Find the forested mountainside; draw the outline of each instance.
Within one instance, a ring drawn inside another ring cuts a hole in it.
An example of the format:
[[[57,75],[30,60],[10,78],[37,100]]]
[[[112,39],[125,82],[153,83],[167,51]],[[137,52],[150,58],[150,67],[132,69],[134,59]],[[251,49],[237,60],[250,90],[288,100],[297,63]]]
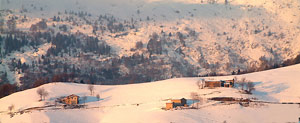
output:
[[[44,83],[62,81],[101,84],[122,84],[147,82],[179,77],[237,74],[262,70],[299,63],[300,41],[300,14],[300,5],[298,0],[267,0],[263,1],[251,0],[247,1],[237,0],[206,0],[192,1],[180,0],[156,1],[148,0],[136,1],[132,0],[114,1],[103,0],[99,1],[94,0],[84,1],[66,0],[62,1],[52,0],[39,1],[35,0],[23,0],[22,2],[10,0],[1,0],[0,11],[0,59],[0,83],[5,88],[13,88],[24,89],[38,86]]]

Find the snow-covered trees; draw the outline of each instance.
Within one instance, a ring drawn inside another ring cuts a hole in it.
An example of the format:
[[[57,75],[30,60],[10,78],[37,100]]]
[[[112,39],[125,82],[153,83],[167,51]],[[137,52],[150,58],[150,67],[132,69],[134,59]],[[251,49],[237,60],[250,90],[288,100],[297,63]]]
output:
[[[87,12],[69,12],[65,11],[65,15],[56,15],[41,21],[34,25],[31,30],[48,29],[43,31],[27,32],[27,29],[21,29],[12,33],[6,28],[6,22],[10,23],[11,30],[14,26],[15,21],[20,28],[27,28],[27,23],[35,23],[34,18],[28,17],[26,23],[21,21],[21,17],[5,16],[6,20],[0,18],[0,31],[2,25],[4,29],[2,39],[0,55],[6,56],[15,51],[20,51],[21,56],[24,50],[30,49],[37,51],[46,50],[45,58],[31,57],[27,60],[27,65],[23,68],[29,68],[20,70],[18,65],[8,65],[12,72],[18,72],[23,75],[20,79],[23,89],[27,89],[42,84],[44,78],[49,82],[79,81],[84,80],[80,83],[88,83],[94,80],[105,82],[105,84],[121,84],[145,82],[166,79],[174,77],[190,77],[196,75],[203,76],[227,74],[233,70],[232,74],[241,74],[240,68],[243,72],[253,65],[244,61],[254,62],[256,67],[258,67],[260,62],[251,60],[241,51],[246,51],[249,45],[243,37],[239,38],[235,36],[234,30],[245,31],[242,27],[234,23],[227,25],[233,30],[226,28],[225,30],[207,31],[213,28],[203,26],[207,23],[194,23],[201,26],[194,27],[193,22],[187,21],[183,24],[180,20],[175,24],[167,22],[158,23],[156,16],[144,15],[142,18],[147,21],[138,22],[135,18],[129,19],[114,17],[108,14],[90,18]],[[263,46],[273,54],[275,60],[275,52],[279,54],[284,52],[278,52],[278,48],[274,47],[270,49],[271,44],[264,46],[259,41],[250,43],[252,49]],[[286,32],[276,32],[277,36],[282,39],[290,37]],[[261,64],[265,66],[270,63],[268,54],[266,58],[262,57],[260,61],[267,64]],[[247,31],[257,33],[256,28],[252,28],[247,24]],[[132,45],[118,45],[123,43],[123,39],[131,42]],[[295,51],[290,51],[288,46],[284,50],[293,56]],[[212,3],[217,2],[223,2],[226,4],[229,0],[222,1],[212,0],[208,0]],[[220,45],[217,40],[223,40],[229,43]],[[289,65],[296,62],[289,60],[283,65]],[[47,43],[51,44],[51,48],[41,47]],[[279,61],[288,57],[279,55]],[[270,34],[270,35],[275,36],[274,30],[272,27]],[[93,30],[94,34],[88,34],[91,30],[91,25]],[[125,66],[127,72],[124,72],[121,66]],[[47,28],[47,23],[55,26]],[[212,43],[205,43],[207,39],[212,41]],[[65,77],[60,75],[72,75],[72,77]],[[261,24],[256,22],[254,18],[253,24]],[[255,67],[251,72],[259,70]],[[186,13],[180,10],[179,14]],[[212,37],[209,39],[203,37],[210,36]],[[146,34],[151,36],[147,39]],[[135,50],[129,51],[130,47]],[[29,67],[28,61],[32,62]],[[262,67],[262,70],[268,67]],[[277,46],[276,42],[273,46]],[[227,65],[224,69],[225,64]],[[144,36],[140,38],[137,37]],[[245,49],[240,48],[245,47]]]
[[[16,21],[13,16],[11,19],[7,21],[7,26],[10,32],[11,30],[12,32],[15,31],[16,27]]]
[[[138,49],[142,49],[143,48],[143,44],[140,40],[139,42],[136,42],[135,48]]]
[[[59,26],[59,29],[64,32],[67,32],[68,30],[67,25],[64,24],[64,25]]]
[[[154,32],[150,37],[150,39],[147,45],[148,52],[151,54],[162,54],[162,46],[161,41],[158,41],[159,36],[158,35],[158,34]]]
[[[45,97],[46,97],[50,94],[43,88],[38,88],[37,90],[37,94],[40,96],[40,100],[41,102],[44,98],[45,101]]]
[[[296,64],[300,63],[300,54],[298,54],[295,58],[289,59],[283,62],[281,66],[287,66]]]
[[[197,84],[198,88],[199,89],[203,89],[205,84],[204,80],[202,79],[200,80],[198,80],[196,84]]]
[[[20,37],[16,34],[12,35],[14,34],[10,34],[6,36],[4,42],[4,46],[5,52],[3,53],[7,54],[10,53],[14,51],[19,51],[21,48],[22,47],[26,45],[28,45],[28,41],[22,37],[20,35]]]
[[[32,24],[30,28],[30,31],[34,31],[43,30],[47,28],[46,20],[43,19],[43,20],[35,24]]]

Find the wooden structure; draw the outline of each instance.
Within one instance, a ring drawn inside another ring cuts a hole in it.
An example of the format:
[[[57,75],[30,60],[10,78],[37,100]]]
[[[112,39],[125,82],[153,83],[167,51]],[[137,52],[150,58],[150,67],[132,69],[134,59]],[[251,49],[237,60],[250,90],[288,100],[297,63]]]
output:
[[[210,81],[205,81],[205,87],[211,88],[220,87],[234,87],[234,79],[230,79],[228,80],[210,80],[212,81],[208,80]]]
[[[169,110],[175,108],[179,106],[182,106],[187,107],[187,100],[184,98],[180,99],[174,99],[170,101],[172,102],[167,102],[166,105],[166,110]]]
[[[212,88],[217,87],[221,87],[221,81],[205,81],[205,87]]]
[[[61,99],[61,102],[69,105],[75,105],[79,104],[79,96],[73,94],[71,95],[70,95]]]
[[[224,81],[224,86],[221,87],[234,87],[234,79],[231,80],[224,80],[223,83]]]
[[[169,110],[173,108],[173,103],[171,102],[167,102],[166,105],[166,110]]]

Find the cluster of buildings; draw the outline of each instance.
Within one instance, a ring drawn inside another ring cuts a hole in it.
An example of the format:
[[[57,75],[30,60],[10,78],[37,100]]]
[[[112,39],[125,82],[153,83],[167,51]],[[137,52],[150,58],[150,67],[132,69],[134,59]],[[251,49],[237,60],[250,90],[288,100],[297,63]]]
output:
[[[218,80],[213,79],[209,80],[202,80],[201,83],[205,88],[211,88],[222,87],[226,87],[231,88],[229,87],[234,87],[235,80],[234,79],[230,79]],[[184,98],[180,99],[176,99],[170,100],[170,101],[166,103],[166,110],[168,110],[179,107],[188,107],[187,100]]]
[[[234,83],[235,83],[234,79],[229,79],[225,80],[206,80],[202,81],[202,84],[204,84],[204,87],[208,88],[223,87],[234,87]],[[166,110],[168,110],[179,107],[188,107],[187,100],[188,99],[183,98],[181,99],[173,99],[166,103]],[[79,99],[80,97],[74,94],[71,94],[71,95],[64,97],[58,98],[57,100],[58,102],[63,103],[69,105],[75,105],[79,104]]]
[[[220,87],[234,87],[234,83],[235,83],[234,79],[229,79],[227,80],[205,80],[205,87],[211,88]]]
[[[174,99],[169,102],[166,103],[166,110],[168,110],[178,107],[182,107],[182,106],[184,107],[188,107],[187,102],[188,101],[184,98],[180,99]]]

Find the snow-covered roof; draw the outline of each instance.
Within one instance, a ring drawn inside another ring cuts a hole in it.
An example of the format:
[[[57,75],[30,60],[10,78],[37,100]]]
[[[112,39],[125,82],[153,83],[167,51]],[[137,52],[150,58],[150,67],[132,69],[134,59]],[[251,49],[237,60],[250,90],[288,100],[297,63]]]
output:
[[[212,78],[204,79],[204,81],[222,81],[229,80],[233,80],[235,78],[229,77],[224,77],[222,78]]]

